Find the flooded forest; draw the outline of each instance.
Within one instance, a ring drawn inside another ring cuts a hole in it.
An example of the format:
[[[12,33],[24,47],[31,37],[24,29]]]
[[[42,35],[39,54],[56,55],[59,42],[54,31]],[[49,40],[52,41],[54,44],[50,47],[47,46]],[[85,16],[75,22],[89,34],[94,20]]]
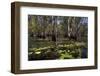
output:
[[[60,16],[44,15],[28,15],[28,59],[29,61],[36,60],[45,60],[68,59],[80,59],[87,58],[88,56],[88,17],[82,17],[66,16]]]

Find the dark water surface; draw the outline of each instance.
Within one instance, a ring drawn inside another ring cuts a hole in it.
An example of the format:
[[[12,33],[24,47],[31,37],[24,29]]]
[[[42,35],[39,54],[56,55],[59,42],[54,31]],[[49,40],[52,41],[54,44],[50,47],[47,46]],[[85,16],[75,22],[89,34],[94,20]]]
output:
[[[83,48],[81,54],[81,58],[87,58],[88,52],[87,48]]]

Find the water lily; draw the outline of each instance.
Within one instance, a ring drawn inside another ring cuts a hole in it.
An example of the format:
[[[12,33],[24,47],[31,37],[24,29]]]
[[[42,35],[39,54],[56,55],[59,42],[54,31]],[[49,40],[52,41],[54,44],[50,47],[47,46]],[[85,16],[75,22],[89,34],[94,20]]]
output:
[[[40,52],[35,52],[35,54],[40,54],[42,52],[38,51]]]

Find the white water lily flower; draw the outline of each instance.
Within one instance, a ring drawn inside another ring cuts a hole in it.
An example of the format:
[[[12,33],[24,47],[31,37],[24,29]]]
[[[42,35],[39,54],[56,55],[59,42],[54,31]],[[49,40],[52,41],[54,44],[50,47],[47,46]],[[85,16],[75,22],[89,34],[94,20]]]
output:
[[[40,54],[42,52],[35,52],[36,54]]]

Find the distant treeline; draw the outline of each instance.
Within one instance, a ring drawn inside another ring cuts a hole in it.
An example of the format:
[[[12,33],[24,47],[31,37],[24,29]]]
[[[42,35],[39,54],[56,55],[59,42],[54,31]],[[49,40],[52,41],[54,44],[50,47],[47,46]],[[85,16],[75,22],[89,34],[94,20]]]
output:
[[[88,24],[88,18],[86,17],[79,17],[63,16],[48,16],[44,15],[46,16],[42,15],[28,15],[28,34],[29,32],[28,36],[33,38],[34,39],[38,39],[49,40],[53,41],[70,39],[68,40],[72,39],[78,41],[87,41]]]

